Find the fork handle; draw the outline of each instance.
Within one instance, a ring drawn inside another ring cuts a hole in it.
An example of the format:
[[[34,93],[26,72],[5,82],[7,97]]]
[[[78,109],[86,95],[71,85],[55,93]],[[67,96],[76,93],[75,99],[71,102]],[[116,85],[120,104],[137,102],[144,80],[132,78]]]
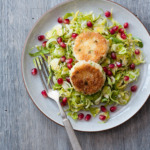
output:
[[[64,126],[66,130],[70,141],[72,146],[73,150],[82,150],[82,149],[78,140],[71,124],[64,111],[60,104],[60,102],[57,102],[57,103],[59,107],[60,112]]]

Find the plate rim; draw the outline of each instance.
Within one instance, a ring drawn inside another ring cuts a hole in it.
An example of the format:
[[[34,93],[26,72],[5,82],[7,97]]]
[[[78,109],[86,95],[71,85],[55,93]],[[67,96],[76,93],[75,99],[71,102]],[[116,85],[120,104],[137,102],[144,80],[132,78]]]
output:
[[[27,86],[25,82],[25,79],[23,71],[23,59],[25,51],[25,48],[27,44],[27,42],[29,38],[31,33],[35,27],[44,16],[52,11],[56,8],[59,7],[64,4],[68,4],[67,3],[75,1],[76,0],[66,0],[62,2],[57,4],[51,8],[47,10],[44,14],[40,16],[38,20],[37,20],[29,31],[25,40],[21,56],[21,69],[22,79],[26,90],[29,96],[33,103],[38,109],[42,114],[52,121],[58,125],[62,126],[63,128],[64,126],[47,116],[37,105],[34,101],[30,94],[29,93],[28,88],[27,90]],[[145,101],[136,112],[132,115],[126,120],[117,125],[114,126],[106,129],[94,131],[89,131],[85,130],[87,131],[82,130],[74,129],[75,131],[84,132],[99,132],[109,130],[119,126],[126,122],[130,119],[135,116],[144,105],[147,101],[150,96],[150,92],[149,90],[149,94]],[[127,8],[118,3],[111,0],[102,0],[108,2],[113,3],[125,9],[129,12],[134,15],[143,26],[147,32],[150,37],[150,32],[148,30],[139,18],[132,12]]]

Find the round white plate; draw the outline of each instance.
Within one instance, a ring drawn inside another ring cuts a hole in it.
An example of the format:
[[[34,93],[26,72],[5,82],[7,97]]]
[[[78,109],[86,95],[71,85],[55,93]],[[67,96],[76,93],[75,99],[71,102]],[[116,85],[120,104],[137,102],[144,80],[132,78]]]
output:
[[[130,102],[126,105],[118,108],[116,112],[111,114],[110,120],[104,124],[97,123],[99,122],[98,115],[96,118],[92,118],[89,122],[84,121],[75,121],[70,118],[72,124],[74,129],[79,131],[90,132],[100,131],[109,129],[119,125],[126,121],[134,115],[143,105],[146,101],[149,95],[150,91],[150,65],[149,67],[150,61],[150,37],[147,31],[141,22],[130,12],[126,9],[119,5],[113,2],[102,0],[75,0],[71,1],[65,2],[59,5],[45,13],[37,22],[32,29],[27,38],[22,55],[22,73],[25,85],[28,92],[30,96],[34,103],[42,113],[55,122],[63,126],[61,117],[57,114],[59,113],[58,108],[55,102],[51,100],[43,98],[41,92],[43,89],[39,76],[31,76],[31,69],[34,67],[32,59],[28,54],[29,50],[32,47],[39,44],[37,37],[39,34],[43,34],[50,30],[57,22],[58,17],[63,15],[68,12],[75,12],[79,10],[83,12],[88,12],[92,11],[96,14],[102,13],[99,8],[101,8],[105,11],[108,10],[113,9],[113,15],[114,19],[118,21],[122,24],[127,21],[131,25],[127,31],[133,34],[133,36],[140,37],[144,44],[143,50],[145,57],[146,63],[140,66],[141,73],[138,80],[135,84],[139,86],[137,92],[132,95]]]

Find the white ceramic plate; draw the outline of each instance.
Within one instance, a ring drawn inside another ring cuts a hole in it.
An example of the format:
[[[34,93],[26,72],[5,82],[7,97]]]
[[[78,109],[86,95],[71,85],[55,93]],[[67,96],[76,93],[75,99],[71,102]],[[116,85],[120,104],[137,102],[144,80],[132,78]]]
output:
[[[54,101],[48,99],[42,98],[41,92],[43,89],[40,79],[38,75],[33,77],[31,74],[31,70],[34,66],[31,58],[28,54],[28,50],[35,45],[39,44],[37,38],[38,34],[43,34],[50,30],[57,22],[57,18],[64,15],[65,13],[79,10],[83,12],[87,12],[92,11],[97,14],[101,13],[100,12],[99,8],[101,8],[105,11],[108,10],[113,9],[113,13],[114,19],[118,21],[122,24],[126,21],[130,23],[130,27],[127,32],[131,32],[134,36],[141,38],[144,44],[143,50],[145,57],[146,63],[140,66],[141,74],[136,84],[138,88],[137,92],[133,94],[131,99],[129,103],[123,107],[119,107],[117,111],[111,114],[110,120],[104,124],[99,124],[98,121],[99,121],[98,116],[96,118],[92,118],[89,122],[83,121],[75,121],[70,119],[74,129],[79,131],[90,132],[106,130],[112,128],[121,124],[126,121],[134,115],[143,105],[146,101],[149,95],[150,91],[150,65],[149,67],[150,61],[150,37],[147,31],[141,22],[130,12],[126,9],[119,5],[113,2],[102,0],[76,0],[72,1],[69,1],[61,4],[50,10],[43,15],[37,22],[32,29],[27,38],[22,55],[22,73],[25,85],[28,92],[30,96],[34,103],[42,113],[55,122],[63,126],[61,116],[58,116],[58,108]]]

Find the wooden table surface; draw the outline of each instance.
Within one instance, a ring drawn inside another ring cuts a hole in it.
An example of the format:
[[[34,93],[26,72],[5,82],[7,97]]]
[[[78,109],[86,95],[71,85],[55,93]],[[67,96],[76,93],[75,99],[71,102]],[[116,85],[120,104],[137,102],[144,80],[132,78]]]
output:
[[[49,9],[65,0],[0,0],[0,48],[1,46],[0,55],[0,150],[70,150],[72,149],[65,130],[60,126],[51,121],[42,114],[31,101],[24,86],[21,73],[21,56],[22,50],[27,34],[33,25],[41,15]],[[113,129],[106,131],[94,133],[88,133],[76,132],[79,140],[84,150],[150,150],[150,98],[139,112],[134,117],[123,124]],[[150,31],[150,0],[113,0],[126,7],[139,17],[149,31]]]

